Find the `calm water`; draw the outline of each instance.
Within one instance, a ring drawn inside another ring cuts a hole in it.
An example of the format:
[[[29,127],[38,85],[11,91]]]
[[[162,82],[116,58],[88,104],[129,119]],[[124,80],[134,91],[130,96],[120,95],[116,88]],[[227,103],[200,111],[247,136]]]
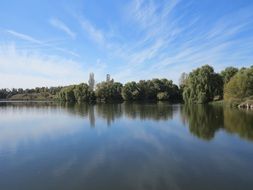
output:
[[[161,190],[174,189],[200,190],[207,189],[235,189],[252,190],[253,186],[253,112],[219,107],[205,106],[191,106],[160,104],[117,104],[89,106],[85,105],[58,105],[50,103],[0,103],[0,190],[62,190],[66,189],[71,190],[142,190],[157,189]]]

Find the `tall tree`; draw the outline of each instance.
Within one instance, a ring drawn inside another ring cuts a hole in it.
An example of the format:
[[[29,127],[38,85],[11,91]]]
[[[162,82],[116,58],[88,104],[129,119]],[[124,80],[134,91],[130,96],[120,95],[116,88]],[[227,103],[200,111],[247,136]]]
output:
[[[94,90],[95,85],[95,81],[94,74],[93,72],[91,73],[90,73],[88,82],[89,86],[90,89],[93,90]]]
[[[184,72],[183,72],[180,77],[179,80],[179,85],[180,89],[182,89],[186,86],[188,77],[188,74]]]
[[[106,77],[106,82],[110,82],[110,74],[107,74]]]

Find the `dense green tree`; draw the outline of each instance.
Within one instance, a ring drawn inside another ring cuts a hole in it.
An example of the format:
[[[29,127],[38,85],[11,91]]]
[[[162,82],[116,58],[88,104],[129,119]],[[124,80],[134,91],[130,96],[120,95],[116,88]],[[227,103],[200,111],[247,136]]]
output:
[[[156,90],[154,82],[153,82],[150,80],[144,81],[146,80],[140,80],[138,84],[137,84],[140,91],[140,99],[143,100],[152,100],[156,99],[157,90]]]
[[[68,102],[75,102],[76,101],[74,93],[74,90],[75,86],[73,85],[74,86],[67,87],[67,88],[63,90],[65,96],[65,100]]]
[[[157,99],[160,101],[164,101],[169,100],[169,96],[167,92],[159,92],[157,95]]]
[[[129,82],[125,84],[122,89],[122,93],[123,99],[129,101],[133,101],[140,100],[141,97],[140,90],[136,82]]]
[[[226,70],[221,71],[221,75],[223,79],[224,83],[224,84],[228,83],[233,76],[238,72],[238,69],[233,67],[228,67],[226,68],[224,69]]]
[[[171,101],[175,101],[179,99],[180,93],[178,88],[171,80],[163,79],[155,79],[151,80],[140,80],[138,83],[134,82],[130,82],[125,84],[122,91],[122,95],[125,101],[126,100],[135,100],[133,101],[140,100],[154,100],[152,101],[158,100],[162,100],[160,101],[166,100]]]
[[[16,89],[17,88],[9,89],[0,89],[0,99],[19,100],[52,100],[60,91],[62,87],[49,87],[51,88],[45,87],[37,87],[33,89],[24,89],[20,88]]]
[[[177,85],[173,84],[173,80],[161,79],[161,83],[162,82],[160,87],[158,93],[163,92],[166,94],[167,94],[168,98],[167,100],[172,101],[179,101],[181,98],[181,94],[179,89]]]
[[[213,79],[212,83],[213,83],[212,85],[213,99],[211,99],[215,101],[223,99],[223,93],[224,83],[222,78],[221,75],[220,75],[216,73],[214,73],[212,79],[213,77],[212,81]]]
[[[75,97],[74,92],[75,85],[70,85],[72,86],[69,86],[62,88],[58,95],[59,100],[64,101],[70,102],[74,102],[76,101]]]
[[[98,101],[106,102],[115,101],[121,101],[122,99],[121,92],[123,84],[122,86],[122,84],[118,82],[115,82],[112,80],[108,82],[102,82],[98,84],[97,84],[95,93]]]
[[[83,83],[82,83],[78,85],[73,85],[62,88],[58,95],[59,100],[69,102],[87,102],[94,101],[95,99],[95,94],[90,88],[87,84]]]
[[[0,92],[0,99],[6,99],[9,93],[7,89],[1,89]]]
[[[223,84],[222,77],[216,73],[214,71],[212,67],[208,65],[206,65],[199,68],[198,68],[190,73],[188,79],[187,78],[187,83],[183,91],[183,97],[185,102],[198,103],[206,103],[211,101],[215,99],[214,98],[218,96],[222,97],[223,88]]]
[[[248,97],[253,96],[253,69],[252,67],[247,69],[245,68],[241,69],[234,77],[232,77],[230,81],[225,85],[224,90],[224,98],[226,101],[235,100],[241,100]]]
[[[95,94],[91,88],[86,84],[84,83],[82,83],[76,86],[75,87],[73,91],[74,91],[75,100],[79,102],[83,102],[87,101],[85,102],[94,101],[95,99]]]

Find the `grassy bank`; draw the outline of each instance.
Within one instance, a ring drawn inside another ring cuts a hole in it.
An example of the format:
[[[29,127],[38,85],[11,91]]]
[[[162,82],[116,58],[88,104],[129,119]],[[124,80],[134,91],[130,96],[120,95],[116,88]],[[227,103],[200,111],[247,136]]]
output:
[[[219,101],[213,101],[208,104],[215,105],[220,105],[225,106],[236,107],[245,108],[249,107],[247,108],[252,108],[253,110],[253,96],[251,96],[246,98],[240,99],[231,99],[228,101],[221,100]]]

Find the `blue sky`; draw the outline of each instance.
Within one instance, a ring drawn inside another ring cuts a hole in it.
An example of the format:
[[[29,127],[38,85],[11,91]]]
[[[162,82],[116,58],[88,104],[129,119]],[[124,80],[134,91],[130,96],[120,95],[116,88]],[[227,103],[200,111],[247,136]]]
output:
[[[94,72],[97,83],[103,80],[108,72],[112,78],[123,83],[134,80],[158,78],[168,78],[177,83],[181,72],[189,72],[193,69],[205,64],[211,64],[217,73],[228,66],[240,67],[253,65],[253,0],[247,0],[134,0],[103,0],[99,1],[85,0],[59,0],[55,1],[49,0],[40,1],[36,0],[2,0],[0,8],[0,88],[47,86],[55,86],[86,82],[90,72]]]

